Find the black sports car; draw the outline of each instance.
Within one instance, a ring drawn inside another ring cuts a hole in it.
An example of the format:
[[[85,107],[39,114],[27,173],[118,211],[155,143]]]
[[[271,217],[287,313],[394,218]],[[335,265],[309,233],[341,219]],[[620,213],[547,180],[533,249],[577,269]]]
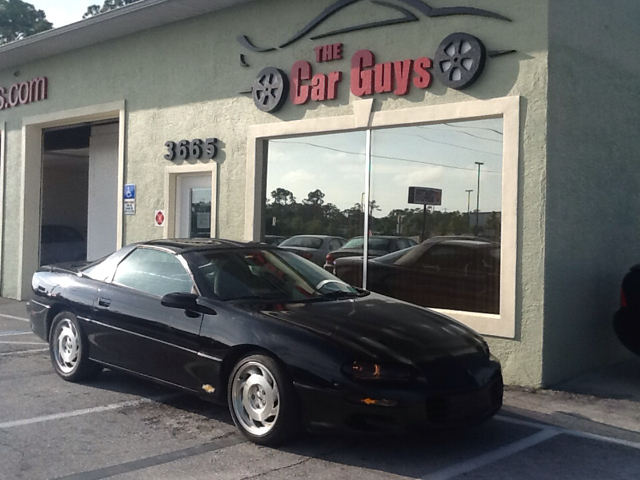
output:
[[[477,423],[494,415],[501,406],[503,389],[500,365],[491,355],[485,341],[469,328],[435,312],[352,287],[296,254],[259,244],[246,244],[220,240],[184,241],[159,240],[128,246],[97,262],[43,267],[34,274],[32,282],[33,298],[26,304],[34,333],[49,342],[53,368],[64,380],[79,381],[97,375],[104,366],[119,369],[197,394],[212,401],[228,402],[233,420],[246,437],[259,444],[276,444],[295,434],[300,428],[394,431],[426,426],[463,426]]]

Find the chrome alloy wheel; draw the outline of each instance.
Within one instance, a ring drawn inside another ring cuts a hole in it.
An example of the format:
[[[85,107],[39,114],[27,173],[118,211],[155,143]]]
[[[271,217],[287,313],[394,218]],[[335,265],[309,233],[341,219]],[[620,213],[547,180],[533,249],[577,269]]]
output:
[[[280,404],[280,394],[275,378],[271,371],[262,364],[254,361],[250,361],[240,367],[235,374],[232,386],[232,407],[239,423],[249,433],[256,436],[263,436],[271,432],[275,425],[279,416]]]
[[[77,330],[74,324],[71,320],[64,318],[59,324],[56,329],[56,337],[53,342],[54,358],[61,371],[65,374],[71,373],[76,367],[78,363],[80,350],[79,345],[79,339]]]

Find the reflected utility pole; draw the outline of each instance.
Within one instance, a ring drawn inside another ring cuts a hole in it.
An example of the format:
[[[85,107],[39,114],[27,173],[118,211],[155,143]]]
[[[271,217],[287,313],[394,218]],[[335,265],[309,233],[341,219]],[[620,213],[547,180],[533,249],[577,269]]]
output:
[[[477,236],[479,232],[479,211],[480,189],[480,178],[481,166],[485,164],[482,162],[475,162],[476,165],[478,165],[478,173],[477,194],[476,219],[475,234]]]
[[[474,190],[470,189],[472,190],[465,190],[465,191],[468,195],[468,209],[467,214],[468,212],[468,217],[470,220],[470,195]]]

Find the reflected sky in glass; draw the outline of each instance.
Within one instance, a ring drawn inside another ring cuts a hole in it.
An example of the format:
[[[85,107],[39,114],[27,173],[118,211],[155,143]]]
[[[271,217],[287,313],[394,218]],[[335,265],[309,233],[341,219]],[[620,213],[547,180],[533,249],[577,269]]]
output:
[[[478,173],[476,162],[481,162],[480,211],[501,211],[503,135],[503,118],[490,119],[374,130],[372,137],[372,197],[381,208],[373,216],[384,218],[391,210],[420,207],[407,203],[409,185],[443,189],[443,204],[435,210],[467,212],[468,190],[472,190],[470,210],[475,210]],[[361,202],[365,186],[365,132],[349,132],[336,134],[310,136],[288,139],[274,139],[269,142],[267,189],[266,195],[271,200],[270,193],[277,188],[289,189],[300,203],[309,192],[319,189],[325,194],[324,203],[334,203],[339,209],[347,209]]]

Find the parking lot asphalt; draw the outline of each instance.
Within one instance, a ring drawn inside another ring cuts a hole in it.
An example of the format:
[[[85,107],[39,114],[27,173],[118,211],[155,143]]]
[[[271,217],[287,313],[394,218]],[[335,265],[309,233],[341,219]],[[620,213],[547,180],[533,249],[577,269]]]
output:
[[[0,299],[0,479],[62,479],[66,480],[119,479],[232,479],[421,479],[438,480],[461,479],[608,479],[640,479],[640,360],[585,375],[554,390],[506,389],[504,409],[492,420],[474,429],[447,433],[426,431],[418,434],[389,437],[322,435],[306,435],[295,442],[275,450],[250,444],[236,431],[226,408],[107,369],[96,380],[82,384],[66,383],[53,373],[46,344],[31,334],[23,303]]]

